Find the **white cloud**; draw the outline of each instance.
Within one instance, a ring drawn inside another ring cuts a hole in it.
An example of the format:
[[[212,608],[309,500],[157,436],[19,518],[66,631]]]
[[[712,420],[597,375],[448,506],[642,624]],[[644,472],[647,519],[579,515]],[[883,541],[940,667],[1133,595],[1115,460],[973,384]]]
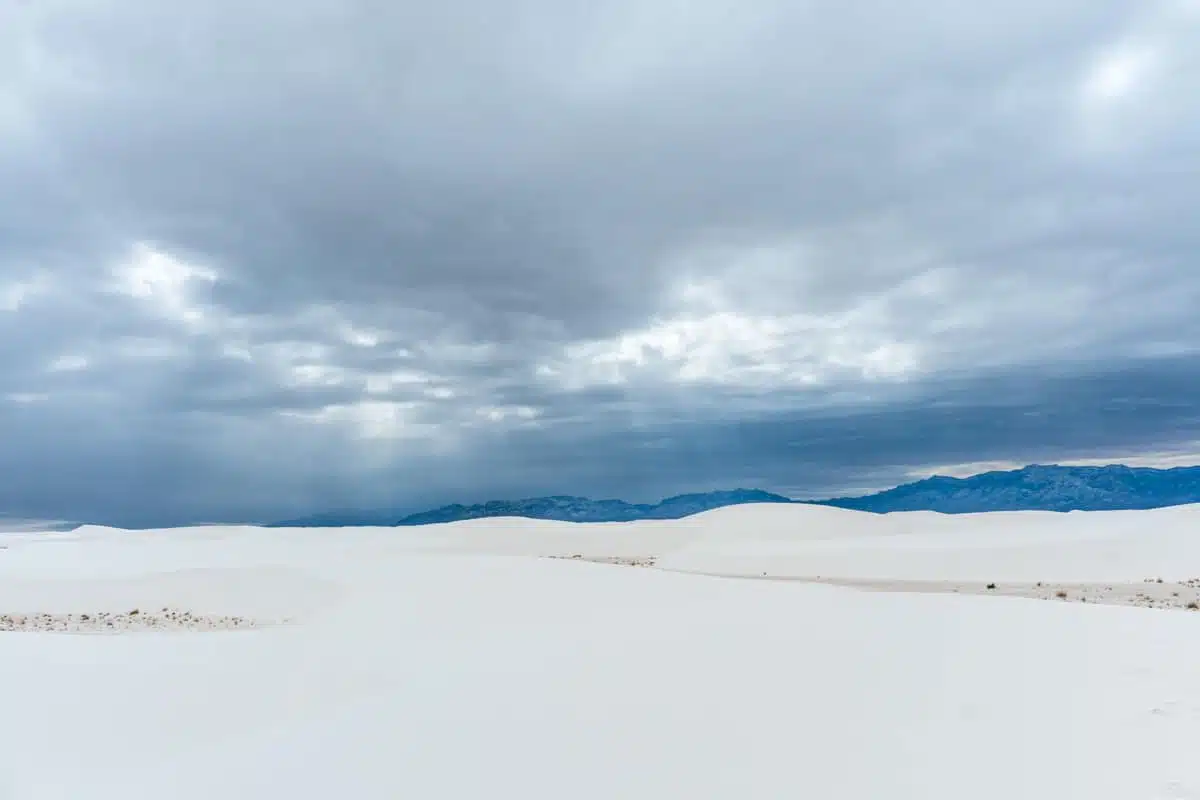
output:
[[[348,324],[344,324],[341,328],[340,333],[343,340],[355,346],[365,348],[372,348],[378,346],[385,337],[385,332],[369,330],[358,328]]]
[[[1090,106],[1106,106],[1117,102],[1133,94],[1147,81],[1152,78],[1160,60],[1160,54],[1156,47],[1148,43],[1127,43],[1112,48],[1101,55],[1088,69],[1081,89],[1084,101]]]
[[[360,401],[362,402],[332,404],[313,411],[284,411],[282,415],[312,423],[345,425],[358,436],[365,439],[401,439],[427,436],[430,432],[427,426],[416,424],[412,413],[420,404],[413,402],[383,401]]]
[[[197,290],[216,281],[217,273],[209,268],[190,263],[148,243],[140,242],[133,247],[129,257],[113,268],[113,290],[141,301],[154,314],[165,318],[188,330],[201,331],[205,329],[209,310],[206,304],[197,299]]]
[[[6,396],[12,402],[21,405],[30,405],[44,402],[49,400],[49,395],[45,393],[31,393],[21,392],[19,393],[10,393]]]
[[[496,423],[511,421],[522,421],[527,422],[535,420],[541,416],[540,410],[527,406],[486,406],[475,409],[475,414],[489,422]]]
[[[336,366],[327,364],[302,364],[289,367],[289,375],[291,385],[312,387],[327,386],[342,386],[346,381],[346,371]]]
[[[784,243],[697,251],[680,260],[681,276],[664,300],[664,309],[646,324],[611,337],[568,344],[558,358],[539,364],[537,373],[572,390],[593,385],[659,382],[770,389],[782,389],[824,385],[837,380],[891,381],[909,378],[921,370],[921,348],[895,325],[892,305],[903,296],[928,295],[936,290],[931,276],[921,276],[890,290],[851,297],[843,308],[815,307],[806,310],[805,286],[812,271],[821,267],[811,249],[798,241]]]
[[[912,375],[919,367],[919,350],[910,343],[895,340],[878,331],[856,327],[846,315],[817,316],[804,314],[761,316],[734,311],[674,316],[612,338],[568,345],[559,361],[540,365],[540,374],[555,377],[570,389],[599,384],[626,384],[644,378],[665,380],[669,382],[780,388],[822,385],[835,377],[874,380],[897,379]]]
[[[417,387],[428,386],[436,380],[436,376],[416,370],[395,370],[387,372],[370,374],[366,376],[365,391],[369,394],[387,394],[400,387]]]
[[[17,312],[29,304],[31,300],[48,292],[52,286],[52,282],[48,276],[39,274],[30,278],[10,282],[0,287],[0,311],[9,312]]]
[[[1190,76],[1196,74],[1198,66],[1196,42],[1200,32],[1200,15],[1194,3],[1168,1],[1148,3],[1139,8],[1136,22],[1118,38],[1101,49],[1085,64],[1079,84],[1079,115],[1083,148],[1103,158],[1112,158],[1117,152],[1154,152],[1187,141],[1198,120],[1195,104],[1182,99],[1195,91]]]
[[[81,371],[87,369],[90,363],[88,358],[82,355],[76,354],[65,354],[55,359],[47,366],[47,370],[51,372],[72,372]]]

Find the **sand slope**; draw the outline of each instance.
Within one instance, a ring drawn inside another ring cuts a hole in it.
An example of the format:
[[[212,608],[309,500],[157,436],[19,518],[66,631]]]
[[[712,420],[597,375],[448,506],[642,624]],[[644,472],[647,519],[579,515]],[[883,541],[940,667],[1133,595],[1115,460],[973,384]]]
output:
[[[133,533],[102,529],[12,538],[0,553],[0,613],[87,613],[179,605],[198,613],[288,618],[288,623],[235,631],[184,629],[99,636],[0,632],[0,798],[356,798],[513,796],[527,798],[799,797],[846,798],[1200,798],[1199,614],[934,592],[883,592],[783,580],[738,580],[539,556],[646,558],[671,569],[802,577],[822,570],[845,581],[924,580],[940,586],[979,578],[1137,581],[1149,570],[1173,579],[1200,572],[1193,508],[1125,515],[870,516],[836,510],[761,506],[726,509],[677,522],[586,526],[493,519],[414,530],[297,531],[219,528]]]

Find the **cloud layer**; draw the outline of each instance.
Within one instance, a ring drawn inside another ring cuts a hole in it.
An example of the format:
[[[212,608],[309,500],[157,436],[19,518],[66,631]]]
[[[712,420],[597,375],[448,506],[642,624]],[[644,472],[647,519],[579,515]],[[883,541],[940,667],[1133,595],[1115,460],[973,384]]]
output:
[[[1193,2],[1018,1],[986,10],[937,0],[814,5],[776,0],[677,2],[518,0],[509,3],[213,2],[201,4],[41,0],[0,6],[0,435],[5,439],[0,507],[17,514],[130,523],[284,516],[328,505],[410,505],[552,491],[651,497],[677,490],[746,484],[807,495],[883,485],[937,465],[1189,453],[1200,434],[1200,273],[1191,262],[1200,245],[1192,210],[1200,199],[1200,8]]]

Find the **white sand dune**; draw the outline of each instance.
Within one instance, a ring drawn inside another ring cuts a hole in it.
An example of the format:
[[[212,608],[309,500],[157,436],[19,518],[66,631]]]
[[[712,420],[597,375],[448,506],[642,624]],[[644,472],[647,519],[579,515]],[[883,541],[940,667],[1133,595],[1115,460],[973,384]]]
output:
[[[922,512],[870,516],[832,509],[792,516],[784,505],[742,521],[734,509],[722,509],[708,521],[715,530],[663,555],[660,564],[675,569],[754,575],[766,570],[769,574],[882,579],[984,581],[1126,581],[1158,576],[1178,580],[1200,577],[1200,537],[1188,533],[1200,530],[1200,506],[1187,506],[1149,511],[1071,513],[1013,512],[951,516]]]
[[[595,525],[489,519],[416,529],[278,530],[214,527],[138,533],[87,527],[68,533],[6,535],[0,555],[0,615],[95,615],[171,609],[213,619],[229,614],[263,622],[247,631],[218,626],[128,627],[125,635],[74,636],[32,628],[0,635],[0,799],[97,798],[582,798],[1056,798],[1200,798],[1200,680],[1200,613],[1027,600],[1035,585],[1171,587],[1200,575],[1200,508],[1105,514],[869,515],[835,509],[762,505],[723,509],[683,520]],[[652,570],[585,562],[613,559],[655,562]],[[826,580],[893,592],[813,583]],[[736,580],[687,572],[760,578]]]

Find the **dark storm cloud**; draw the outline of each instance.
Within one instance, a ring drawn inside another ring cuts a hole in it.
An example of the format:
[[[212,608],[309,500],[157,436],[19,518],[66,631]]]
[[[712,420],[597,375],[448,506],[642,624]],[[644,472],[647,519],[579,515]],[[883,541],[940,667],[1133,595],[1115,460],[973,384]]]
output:
[[[318,506],[555,491],[631,493],[745,482],[803,493],[890,481],[928,465],[1001,459],[1027,461],[1176,449],[1196,438],[1185,390],[1190,354],[1200,351],[1200,274],[1191,263],[1200,235],[1189,217],[1198,197],[1197,8],[1185,2],[1015,2],[991,10],[958,3],[819,5],[770,0],[679,3],[454,0],[440,5],[325,1],[168,4],[45,0],[0,5],[0,411],[10,481],[1,500],[17,514],[135,520],[271,514]]]
[[[918,395],[883,404],[864,404],[815,412],[779,411],[746,419],[704,418],[643,426],[627,425],[599,436],[594,425],[575,425],[555,432],[511,435],[480,458],[491,461],[503,478],[493,478],[484,491],[440,488],[439,496],[467,503],[491,492],[514,492],[531,485],[546,493],[565,493],[580,476],[602,493],[652,500],[667,492],[750,484],[809,498],[870,490],[908,480],[925,465],[976,462],[1048,463],[1109,457],[1113,452],[1168,454],[1180,444],[1194,446],[1200,437],[1200,358],[1190,357],[1128,363],[1113,371],[1099,371],[1091,364],[1039,375],[1036,370],[950,378]]]

